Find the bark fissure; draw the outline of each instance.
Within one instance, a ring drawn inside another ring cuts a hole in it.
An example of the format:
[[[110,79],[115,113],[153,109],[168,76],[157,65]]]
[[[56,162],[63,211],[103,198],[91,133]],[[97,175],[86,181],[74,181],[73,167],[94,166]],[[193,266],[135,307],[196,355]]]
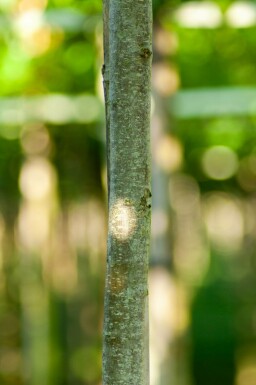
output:
[[[108,178],[109,226],[104,314],[103,359],[103,385],[149,385],[148,362],[148,315],[147,311],[148,287],[147,283],[150,230],[151,193],[150,182],[150,105],[152,42],[151,31],[152,17],[150,0],[137,1],[127,0],[104,0],[104,87],[106,107]]]

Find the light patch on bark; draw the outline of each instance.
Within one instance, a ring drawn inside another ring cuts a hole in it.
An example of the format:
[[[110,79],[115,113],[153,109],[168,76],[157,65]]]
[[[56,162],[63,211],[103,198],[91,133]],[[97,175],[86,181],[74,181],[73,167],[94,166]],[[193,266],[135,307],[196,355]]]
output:
[[[134,208],[128,200],[120,199],[114,204],[114,206],[110,207],[109,220],[109,230],[111,234],[115,237],[120,240],[125,240],[131,236],[134,231],[136,227],[136,216]]]

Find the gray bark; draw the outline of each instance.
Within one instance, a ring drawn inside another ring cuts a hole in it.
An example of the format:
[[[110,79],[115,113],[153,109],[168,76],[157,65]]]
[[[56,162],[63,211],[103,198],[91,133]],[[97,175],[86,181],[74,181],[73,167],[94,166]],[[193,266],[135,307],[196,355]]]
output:
[[[150,183],[150,107],[152,40],[151,32],[152,22],[151,0],[104,0],[104,62],[103,71],[106,109],[108,172],[108,202],[109,206],[108,225],[108,241],[104,317],[103,346],[103,385],[149,385],[148,330],[148,262],[150,235],[151,192]]]

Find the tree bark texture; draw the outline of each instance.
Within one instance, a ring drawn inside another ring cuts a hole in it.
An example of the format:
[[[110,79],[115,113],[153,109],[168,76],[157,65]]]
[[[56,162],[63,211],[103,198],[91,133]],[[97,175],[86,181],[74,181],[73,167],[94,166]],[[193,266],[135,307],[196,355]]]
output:
[[[150,237],[151,190],[150,185],[150,105],[152,46],[152,10],[151,0],[104,0],[104,59],[103,74],[106,110],[108,182],[108,202],[109,206],[108,223],[108,241],[104,315],[103,348],[103,385],[149,385],[148,333],[148,261]]]

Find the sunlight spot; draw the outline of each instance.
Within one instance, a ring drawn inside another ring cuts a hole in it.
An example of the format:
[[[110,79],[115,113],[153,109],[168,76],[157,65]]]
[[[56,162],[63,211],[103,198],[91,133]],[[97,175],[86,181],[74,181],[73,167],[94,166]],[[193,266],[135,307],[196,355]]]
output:
[[[58,94],[52,94],[52,95],[45,97],[40,100],[40,105],[38,105],[39,113],[40,116],[47,121],[54,123],[63,123],[73,118],[74,112],[74,107],[72,101],[69,96]]]
[[[159,94],[164,96],[168,96],[176,92],[178,89],[180,85],[180,78],[176,68],[165,63],[158,63],[153,66],[152,75],[152,80],[154,87]]]
[[[176,53],[178,48],[178,38],[176,34],[172,31],[172,32],[162,29],[158,28],[155,32],[154,37],[154,44],[156,51],[163,55],[168,55]]]
[[[220,193],[213,193],[205,197],[203,203],[205,221],[209,236],[212,242],[223,251],[232,252],[240,249],[244,235],[244,220],[242,211],[238,201],[231,195]]]
[[[227,24],[232,27],[239,28],[246,28],[255,25],[256,21],[256,8],[254,3],[252,2],[243,1],[239,1],[234,3],[229,7],[229,8],[226,14],[226,16]]]
[[[32,56],[38,56],[43,54],[49,50],[51,45],[51,30],[48,26],[44,26],[35,32],[29,37],[25,39],[24,40],[24,45],[23,45],[27,52]]]
[[[90,123],[96,120],[101,115],[102,107],[101,102],[100,104],[98,98],[92,95],[81,94],[81,95],[76,96],[74,106],[74,116],[76,121],[79,122],[83,122]]]
[[[97,75],[96,82],[96,89],[97,95],[102,103],[106,102],[105,101],[104,92],[103,81],[103,77],[102,72],[103,71],[99,70]]]
[[[183,158],[183,150],[180,141],[177,139],[168,135],[165,135],[160,139],[158,144],[156,148],[156,161],[159,166],[160,167],[166,172],[171,172],[177,170],[181,165]]]
[[[18,246],[27,253],[41,253],[48,242],[55,214],[56,202],[56,185],[57,183],[55,170],[51,163],[44,157],[32,157],[27,160],[22,167],[19,179],[19,185],[22,196],[22,201],[17,222],[16,233]]]
[[[41,10],[35,9],[31,9],[29,10],[21,13],[19,17],[17,18],[16,23],[16,27],[17,31],[23,38],[31,35],[38,31],[43,26],[44,22],[43,17],[43,13]]]
[[[238,159],[237,155],[234,151],[227,147],[223,146],[213,146],[206,150],[203,156],[202,161],[202,167],[206,175],[213,179],[218,180],[223,180],[227,179],[231,177],[236,173],[238,166]]]
[[[18,219],[18,239],[19,245],[27,251],[39,251],[47,241],[49,237],[50,232],[49,213],[47,209],[44,204],[32,204],[24,203],[21,207]]]
[[[193,28],[215,28],[221,25],[222,21],[222,14],[220,9],[218,5],[213,2],[209,1],[193,1],[181,5],[174,14],[174,19],[179,24],[184,27]]]
[[[131,236],[135,229],[136,225],[136,216],[134,207],[124,199],[120,199],[110,208],[110,217],[109,221],[110,231],[117,239],[121,240],[125,240]]]
[[[51,165],[48,161],[43,158],[38,158],[26,162],[23,167],[21,173],[19,182],[21,191],[24,196],[29,200],[34,200],[36,201],[41,200],[48,196],[51,192],[51,187],[54,182],[55,178],[54,171]]]
[[[159,384],[162,372],[166,362],[172,362],[172,358],[170,355],[170,348],[178,336],[183,336],[187,329],[189,321],[187,310],[187,301],[184,290],[180,287],[168,271],[160,267],[155,267],[149,271],[149,291],[150,333],[150,365],[151,385],[155,385]],[[168,372],[168,377],[171,383],[175,383],[172,371]]]

